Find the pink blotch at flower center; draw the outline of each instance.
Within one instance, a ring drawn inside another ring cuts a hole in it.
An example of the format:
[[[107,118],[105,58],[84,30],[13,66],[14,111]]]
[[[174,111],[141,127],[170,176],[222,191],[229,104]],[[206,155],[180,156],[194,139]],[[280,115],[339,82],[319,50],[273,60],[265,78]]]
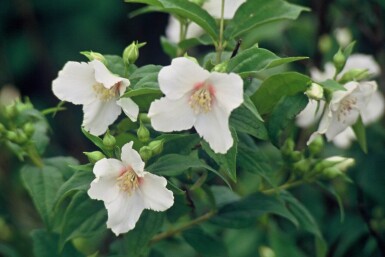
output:
[[[214,97],[214,89],[212,85],[208,85],[205,83],[199,83],[194,87],[192,95],[190,97],[189,104],[196,114],[205,113],[211,111],[212,104]]]
[[[133,168],[127,168],[121,172],[121,175],[117,178],[117,182],[120,190],[126,192],[130,195],[139,185],[140,181],[140,179],[137,175],[132,169]]]
[[[119,96],[120,83],[121,82],[117,83],[112,87],[108,89],[101,83],[97,83],[92,86],[94,91],[99,99],[100,100],[103,102],[106,102],[115,99]]]
[[[344,117],[346,117],[350,112],[350,111],[354,109],[357,103],[357,99],[354,97],[346,97],[341,101],[339,110],[337,118],[339,122],[340,121],[342,120],[344,123]]]

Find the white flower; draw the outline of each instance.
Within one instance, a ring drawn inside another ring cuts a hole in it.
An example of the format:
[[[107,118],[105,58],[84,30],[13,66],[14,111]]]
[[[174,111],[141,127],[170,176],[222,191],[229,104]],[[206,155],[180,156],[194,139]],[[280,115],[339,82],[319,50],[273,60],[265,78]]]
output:
[[[360,54],[353,54],[348,58],[346,63],[343,69],[337,77],[337,79],[340,79],[344,73],[352,69],[358,69],[367,70],[369,74],[373,77],[380,75],[380,68],[372,56],[368,55]],[[317,82],[321,82],[328,79],[332,79],[335,73],[335,67],[331,62],[327,62],[324,66],[324,70],[323,72],[314,67],[310,69],[310,73],[313,80]]]
[[[348,90],[344,91],[338,91],[334,92],[331,100],[324,113],[319,125],[318,131],[314,132],[309,139],[308,144],[318,135],[325,134],[328,141],[332,140],[336,135],[342,132],[355,123],[360,115],[362,116],[362,112],[366,107],[373,94],[377,89],[377,85],[375,81],[357,83],[359,82],[351,81],[343,86]]]
[[[301,111],[296,118],[296,123],[299,127],[303,128],[307,128],[311,126],[317,122],[321,116],[324,109],[325,103],[325,101],[320,101],[312,100],[310,99],[308,104],[307,105],[304,110]]]
[[[82,126],[93,135],[102,135],[108,128],[117,118],[120,114],[122,109],[131,120],[136,121],[139,110],[138,106],[129,98],[120,98],[130,84],[129,80],[114,75],[106,68],[102,62],[95,60],[89,63],[67,62],[63,68],[59,73],[58,77],[52,82],[52,88],[55,95],[61,100],[71,102],[77,105],[83,105],[84,118]]]
[[[168,39],[172,42],[176,43],[180,40],[179,36],[180,30],[180,22],[174,17],[170,16],[169,22],[166,29],[166,35]],[[215,18],[220,18],[221,14],[221,0],[206,0],[202,7],[204,9],[211,15]],[[224,19],[229,19],[233,18],[234,14],[241,4],[242,4],[247,0],[225,0]],[[187,30],[186,39],[191,38],[197,37],[201,36],[204,32],[201,27],[194,23],[190,23]]]
[[[151,104],[148,115],[151,119],[151,124],[155,130],[166,132],[186,130],[194,126],[199,135],[205,139],[216,153],[226,153],[229,148],[233,145],[233,139],[229,127],[229,118],[231,111],[240,106],[243,101],[243,82],[240,76],[233,73],[227,74],[215,72],[210,73],[202,68],[196,63],[184,57],[180,57],[172,60],[172,64],[161,69],[158,76],[159,87],[166,96],[155,101]]]
[[[336,28],[334,31],[334,35],[338,43],[341,47],[346,47],[352,40],[352,36],[351,31],[347,28]]]
[[[90,198],[103,201],[108,213],[107,227],[111,229],[117,236],[134,228],[141,214],[144,209],[150,209],[156,211],[165,211],[173,205],[174,200],[172,192],[166,188],[167,182],[165,178],[144,171],[144,162],[142,161],[138,152],[132,149],[133,142],[125,144],[122,148],[121,160],[104,158],[95,163],[93,171],[96,177],[91,184],[88,194]]]

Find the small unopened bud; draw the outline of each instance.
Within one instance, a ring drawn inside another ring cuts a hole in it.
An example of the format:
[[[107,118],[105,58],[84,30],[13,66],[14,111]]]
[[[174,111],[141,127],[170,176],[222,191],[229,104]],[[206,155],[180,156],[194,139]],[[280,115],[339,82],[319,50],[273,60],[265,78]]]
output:
[[[110,134],[108,130],[103,138],[103,144],[106,148],[108,150],[113,150],[113,148],[114,148],[116,144],[116,140],[115,137]]]
[[[318,84],[313,82],[308,88],[305,93],[309,98],[315,100],[319,101],[319,100],[323,99],[324,95],[324,90],[322,86]]]
[[[344,174],[340,170],[335,167],[331,167],[324,169],[322,172],[323,177],[327,178],[328,179],[332,179],[342,175]]]
[[[4,111],[4,116],[8,119],[12,119],[16,117],[18,113],[18,111],[16,107],[15,103],[5,106]]]
[[[315,156],[319,154],[322,150],[324,146],[324,141],[322,137],[323,136],[317,136],[309,145],[308,147],[311,154],[311,155]]]
[[[123,50],[123,59],[125,64],[127,65],[135,63],[136,61],[139,57],[139,48],[140,48],[146,44],[147,43],[143,43],[133,42]]]
[[[107,61],[103,55],[97,52],[89,51],[84,51],[80,52],[80,53],[87,57],[90,61],[97,60],[105,64],[106,66],[107,62]]]
[[[341,171],[342,172],[344,172],[349,168],[355,165],[355,160],[352,158],[347,158],[339,156],[332,156],[334,157],[330,157],[323,160],[325,167],[334,167]]]
[[[21,144],[23,144],[27,142],[28,141],[28,137],[25,132],[21,130],[17,130],[16,133],[17,136],[16,143]]]
[[[214,66],[215,67],[211,70],[214,71],[218,72],[223,73],[227,71],[228,63],[228,61],[227,61],[220,63]]]
[[[351,31],[347,28],[336,28],[334,32],[335,37],[338,43],[341,47],[346,47],[352,40],[352,36]]]
[[[0,133],[2,133],[6,131],[6,130],[5,126],[1,123],[0,124]]]
[[[148,161],[152,156],[153,154],[151,148],[148,146],[144,146],[140,148],[139,153],[141,157],[144,162]]]
[[[304,174],[310,170],[310,161],[306,159],[303,159],[299,161],[295,163],[294,163],[293,167],[294,171],[302,175],[303,174]]]
[[[144,126],[142,122],[140,122],[140,125],[137,131],[137,135],[139,140],[144,143],[148,142],[150,138],[150,133],[148,129]]]
[[[290,156],[290,160],[293,162],[296,162],[301,160],[303,156],[301,152],[299,151],[295,151],[291,152]]]
[[[290,138],[287,138],[285,142],[284,143],[281,148],[281,152],[283,156],[288,156],[293,152],[295,145],[294,140]]]
[[[326,53],[330,51],[333,45],[333,43],[331,37],[328,35],[326,34],[321,36],[318,43],[318,47],[322,53]]]
[[[17,136],[16,132],[12,131],[6,131],[5,136],[8,140],[12,142],[16,142],[17,140]]]
[[[29,137],[32,136],[35,131],[35,127],[33,123],[29,122],[27,124],[26,122],[23,126],[23,130],[25,134]]]
[[[265,246],[261,246],[259,249],[259,255],[262,257],[276,257],[275,253],[274,252],[271,248]]]
[[[366,79],[370,77],[370,74],[367,69],[352,69],[344,73],[342,77],[339,81],[342,84],[352,81],[358,81]]]
[[[105,156],[102,152],[98,151],[94,151],[92,152],[83,152],[87,157],[89,161],[89,162],[93,164],[102,159],[106,157]]]
[[[344,67],[346,62],[346,58],[340,48],[337,53],[333,56],[333,62],[337,72],[337,75]]]
[[[32,103],[30,102],[29,98],[27,98],[23,101],[25,102],[19,101],[21,100],[16,100],[15,104],[16,106],[17,111],[20,113],[26,110],[30,110],[34,108]]]
[[[153,155],[157,155],[161,153],[163,150],[164,140],[156,140],[151,142],[150,142],[148,146],[152,151]]]

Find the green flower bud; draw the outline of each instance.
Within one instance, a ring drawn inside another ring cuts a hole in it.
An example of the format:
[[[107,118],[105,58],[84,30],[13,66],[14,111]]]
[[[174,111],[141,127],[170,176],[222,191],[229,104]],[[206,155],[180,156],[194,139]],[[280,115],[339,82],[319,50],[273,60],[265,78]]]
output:
[[[94,164],[95,163],[100,160],[104,158],[106,158],[104,154],[102,152],[98,151],[95,151],[91,152],[83,152],[87,157],[90,163]]]
[[[322,53],[326,53],[330,51],[333,45],[333,43],[331,37],[328,35],[326,34],[321,36],[318,43],[318,47]]]
[[[288,137],[282,146],[281,149],[280,149],[283,156],[289,156],[293,151],[295,147],[295,143],[293,139],[289,138]]]
[[[338,168],[334,167],[331,167],[324,169],[322,173],[323,177],[327,178],[328,179],[333,179],[339,176],[343,175],[343,174]]]
[[[318,84],[313,82],[308,88],[305,93],[309,98],[315,100],[319,101],[319,100],[323,99],[324,95],[324,90],[322,86]]]
[[[156,140],[151,142],[150,142],[148,146],[152,151],[153,155],[157,155],[161,153],[163,150],[164,140]]]
[[[310,165],[311,167],[310,161],[306,159],[303,159],[299,161],[295,163],[294,163],[293,167],[294,171],[301,175],[307,173],[309,170],[310,172]]]
[[[133,42],[123,50],[123,59],[125,64],[127,65],[135,63],[139,56],[139,48],[140,48],[146,44],[147,43],[143,43]]]
[[[17,136],[16,143],[21,144],[23,144],[27,142],[28,141],[28,137],[24,131],[22,130],[17,130],[16,133]]]
[[[31,137],[35,131],[35,127],[33,123],[29,122],[27,124],[26,122],[23,126],[23,130],[28,137]]]
[[[15,104],[16,106],[17,111],[20,113],[26,110],[30,110],[35,108],[34,107],[30,101],[29,98],[27,98],[23,101],[25,102],[21,102],[20,100],[17,100]]]
[[[317,136],[309,145],[308,147],[311,154],[311,155],[315,156],[319,154],[323,149],[324,145],[324,141],[322,137],[323,136]]]
[[[4,115],[7,119],[11,119],[15,118],[18,114],[18,111],[16,107],[15,103],[5,106],[4,111]]]
[[[16,133],[17,132],[11,131],[6,131],[5,136],[8,140],[12,142],[16,142],[18,137]]]
[[[5,126],[1,123],[0,124],[0,134],[6,131],[6,130]]]
[[[144,162],[148,161],[152,156],[153,154],[151,148],[148,146],[144,146],[140,148],[139,153],[141,157]]]
[[[89,51],[81,51],[83,52],[79,52],[83,55],[87,57],[90,61],[97,60],[101,62],[106,65],[107,63],[107,61],[103,55],[97,52]]]
[[[137,135],[139,140],[144,143],[148,142],[150,138],[150,133],[148,129],[144,126],[142,122],[140,122],[140,125],[137,131]]]
[[[116,140],[115,137],[110,134],[109,131],[107,131],[103,138],[103,144],[106,148],[108,150],[113,150],[116,144]]]
[[[337,75],[344,67],[346,62],[346,58],[342,52],[340,48],[337,53],[333,56],[333,60],[334,66],[336,67]]]
[[[259,249],[259,255],[262,257],[276,257],[276,256],[273,250],[270,248],[266,246],[261,246]]]
[[[358,81],[362,80],[367,79],[370,77],[370,73],[365,69],[352,69],[344,73],[342,77],[339,81],[342,84],[344,84],[351,81]]]
[[[299,151],[295,151],[291,152],[290,156],[290,160],[293,162],[296,162],[301,160],[303,156],[301,152]]]
[[[324,166],[326,168],[333,167],[341,171],[342,172],[344,172],[349,168],[355,165],[355,160],[352,158],[347,158],[339,156],[332,156],[334,157],[330,157],[323,160]]]
[[[228,63],[230,61],[227,61],[220,63],[214,66],[215,67],[211,70],[214,71],[222,73],[225,73],[227,71]]]

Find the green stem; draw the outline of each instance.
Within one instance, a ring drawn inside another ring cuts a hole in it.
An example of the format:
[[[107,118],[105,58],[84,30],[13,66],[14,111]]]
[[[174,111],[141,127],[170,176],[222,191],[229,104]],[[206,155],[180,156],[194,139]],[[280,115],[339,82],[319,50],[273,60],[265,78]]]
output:
[[[216,51],[217,52],[216,57],[216,62],[218,65],[221,61],[221,57],[223,49],[223,40],[224,22],[224,12],[225,2],[226,1],[222,0],[221,7],[220,27],[219,34],[219,40]]]
[[[28,147],[26,151],[27,151],[28,156],[34,165],[38,167],[38,168],[42,168],[44,165],[42,160],[35,147],[31,145],[31,146]]]
[[[169,230],[170,231],[166,231],[155,236],[151,239],[150,244],[153,244],[164,239],[171,237],[183,231],[188,229],[193,226],[204,222],[208,220],[215,215],[215,211],[211,211],[207,213],[185,224],[184,224],[178,228]]]
[[[308,181],[302,180],[297,180],[299,181],[289,182],[284,184],[276,188],[272,188],[260,191],[263,193],[266,194],[273,194],[281,191],[284,190],[298,186],[303,184],[307,182]]]

